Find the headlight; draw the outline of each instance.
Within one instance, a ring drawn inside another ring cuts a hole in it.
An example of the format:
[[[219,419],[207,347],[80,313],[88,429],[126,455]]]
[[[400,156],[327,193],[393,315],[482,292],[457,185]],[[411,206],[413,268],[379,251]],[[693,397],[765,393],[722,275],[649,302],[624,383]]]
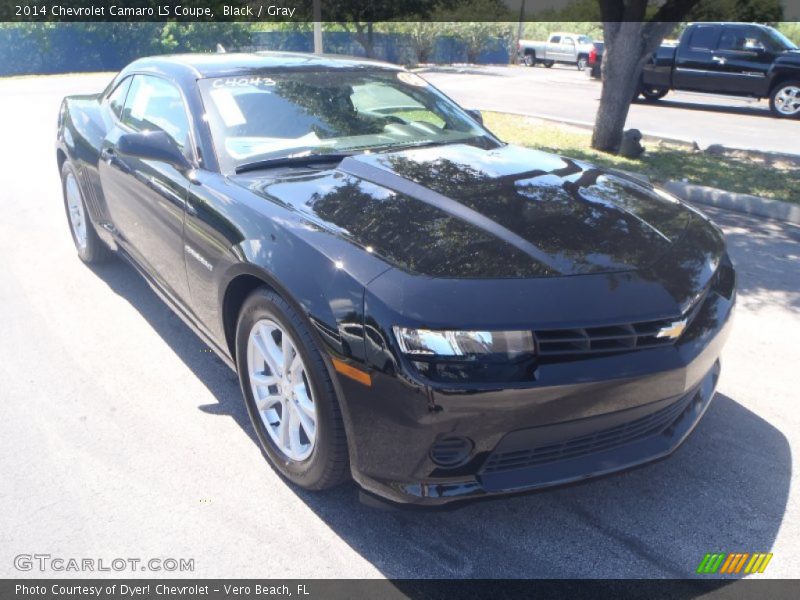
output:
[[[393,330],[402,353],[418,358],[449,357],[466,359],[470,357],[480,357],[515,358],[521,355],[531,355],[535,350],[532,331],[452,331],[417,329],[394,326]]]

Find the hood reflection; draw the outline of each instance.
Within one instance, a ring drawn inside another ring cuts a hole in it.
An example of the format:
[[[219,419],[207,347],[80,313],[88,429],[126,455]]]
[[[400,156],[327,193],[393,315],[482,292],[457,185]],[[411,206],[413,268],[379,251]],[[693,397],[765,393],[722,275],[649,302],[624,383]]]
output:
[[[365,154],[345,159],[334,171],[281,171],[271,177],[248,181],[255,192],[301,211],[310,221],[367,249],[395,266],[410,273],[439,278],[523,278],[646,270],[677,247],[680,254],[704,255],[704,248],[680,248],[680,240],[693,220],[702,222],[681,204],[624,175],[604,171],[578,161],[512,146],[489,150],[462,144],[389,153]]]

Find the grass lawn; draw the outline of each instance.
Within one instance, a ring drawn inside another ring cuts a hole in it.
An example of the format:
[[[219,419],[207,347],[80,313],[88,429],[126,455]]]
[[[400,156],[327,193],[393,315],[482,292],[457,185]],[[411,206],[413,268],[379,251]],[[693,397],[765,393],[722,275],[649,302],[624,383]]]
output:
[[[688,146],[663,142],[643,142],[647,151],[638,159],[629,159],[593,150],[590,146],[591,132],[566,125],[557,125],[532,118],[502,113],[484,112],[484,121],[488,128],[504,141],[540,149],[604,166],[647,175],[655,184],[673,180],[679,180],[735,192],[796,203],[800,203],[800,161],[768,156],[753,156],[740,151],[717,155],[694,151]]]

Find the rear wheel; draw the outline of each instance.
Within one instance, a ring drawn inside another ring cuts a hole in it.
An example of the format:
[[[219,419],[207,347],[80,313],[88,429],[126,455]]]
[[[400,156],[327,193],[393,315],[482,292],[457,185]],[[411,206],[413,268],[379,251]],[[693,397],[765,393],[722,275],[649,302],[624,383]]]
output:
[[[87,264],[93,264],[102,262],[108,259],[112,254],[108,247],[98,237],[84,201],[75,169],[69,161],[65,161],[61,169],[62,189],[66,213],[73,241],[80,259]]]
[[[639,94],[648,102],[655,102],[661,99],[667,94],[669,90],[665,88],[656,87],[652,86],[642,86],[639,90]]]
[[[576,64],[577,68],[579,71],[583,71],[586,67],[588,63],[588,58],[584,56],[580,56],[582,57],[579,57]]]
[[[531,67],[535,66],[535,54],[531,53],[526,53],[523,58],[523,63],[524,61],[525,66]]]
[[[800,81],[789,81],[778,84],[770,95],[770,108],[774,116],[782,118],[795,118],[800,117]]]
[[[248,412],[261,444],[270,462],[279,473],[292,482],[306,489],[317,490],[333,487],[347,479],[349,474],[347,445],[341,413],[332,382],[308,325],[293,307],[277,294],[266,288],[259,288],[245,301],[239,317],[236,335],[236,356],[238,373]]]

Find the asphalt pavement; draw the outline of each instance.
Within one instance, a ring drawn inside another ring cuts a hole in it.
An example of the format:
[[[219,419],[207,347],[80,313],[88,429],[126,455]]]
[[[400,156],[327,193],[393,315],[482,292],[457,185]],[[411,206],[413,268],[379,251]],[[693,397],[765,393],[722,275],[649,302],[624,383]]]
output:
[[[421,69],[420,74],[465,107],[483,110],[510,112],[592,126],[599,103],[601,83],[570,65],[556,65],[550,69],[542,67],[502,67],[490,66],[436,67]],[[643,102],[631,105],[626,128],[637,128],[646,134],[697,143],[703,148],[714,143],[735,148],[794,154],[800,154],[800,121],[772,118],[767,100],[761,100],[685,92],[671,92],[660,101],[652,104]]]
[[[774,552],[764,577],[800,576],[800,497],[794,451],[800,449],[797,364],[800,333],[800,227],[718,211],[708,211],[724,229],[740,277],[736,324],[725,350],[719,392],[696,431],[670,459],[634,471],[562,489],[477,503],[449,511],[382,511],[360,505],[354,484],[312,495],[282,482],[265,461],[246,416],[235,375],[164,305],[133,270],[120,261],[90,270],[75,255],[64,212],[53,145],[60,96],[100,88],[107,77],[55,77],[0,80],[0,324],[0,577],[41,576],[39,571],[19,572],[14,566],[14,556],[35,553],[67,558],[194,558],[193,573],[111,572],[115,576],[284,577],[691,577],[705,552]],[[44,576],[103,576],[109,573],[45,572]]]

